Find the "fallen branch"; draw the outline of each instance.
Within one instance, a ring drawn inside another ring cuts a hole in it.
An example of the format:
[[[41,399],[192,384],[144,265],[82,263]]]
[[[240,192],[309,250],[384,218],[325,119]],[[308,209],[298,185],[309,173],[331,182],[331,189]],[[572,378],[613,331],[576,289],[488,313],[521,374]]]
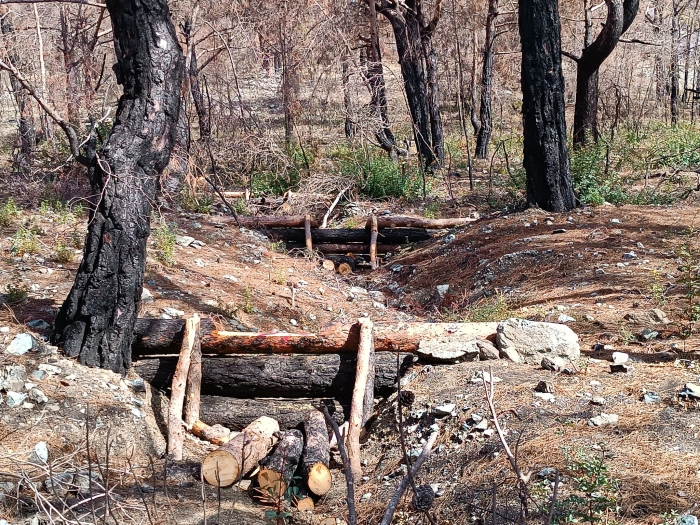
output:
[[[403,494],[411,483],[422,465],[430,456],[433,446],[438,436],[438,432],[433,432],[429,437],[419,456],[410,468],[396,489],[388,505],[380,525],[390,525],[394,514]]]
[[[337,441],[338,447],[343,463],[346,483],[348,514],[348,525],[357,525],[357,516],[355,508],[354,479],[350,461],[344,443],[344,436],[341,435],[338,425],[329,413],[325,405],[321,405],[319,408],[323,413],[327,422],[331,426]]]
[[[320,228],[324,229],[327,228],[327,223],[331,213],[336,206],[339,202],[343,194],[353,186],[352,183],[340,191],[328,209],[323,218]]]
[[[366,401],[368,386],[371,386],[373,399],[374,381],[368,382],[368,377],[370,370],[373,366],[374,349],[373,336],[373,324],[369,318],[359,319],[360,333],[354,391],[352,395],[348,435],[348,454],[354,478],[359,480],[362,476],[361,455],[359,441],[362,427],[366,421],[367,412]]]

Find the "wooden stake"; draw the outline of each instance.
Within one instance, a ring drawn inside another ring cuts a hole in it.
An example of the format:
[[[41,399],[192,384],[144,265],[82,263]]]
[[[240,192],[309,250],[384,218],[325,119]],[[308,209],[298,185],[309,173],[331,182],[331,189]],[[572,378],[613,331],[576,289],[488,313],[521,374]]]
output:
[[[266,456],[277,440],[275,436],[279,429],[277,420],[264,416],[255,420],[240,433],[218,449],[208,454],[202,462],[202,473],[205,480],[211,485],[225,487],[237,482],[242,476],[257,466],[259,461]]]
[[[311,233],[311,216],[307,214],[305,217],[304,224],[305,238],[306,248],[310,253],[313,249]]]
[[[200,335],[200,320],[196,313],[193,317],[193,343],[191,351],[191,357],[186,384],[183,416],[185,424],[187,428],[192,428],[193,424],[199,419],[201,386],[202,376],[202,357]]]
[[[370,218],[368,222],[371,230],[370,241],[370,260],[371,268],[376,270],[377,266],[377,250],[378,228],[377,217],[373,214]]]
[[[199,318],[196,313],[193,317],[186,319],[185,330],[179,358],[173,378],[169,408],[168,427],[168,453],[172,460],[182,460],[182,452],[184,440],[183,418],[183,407],[187,378],[191,360],[191,356],[196,337],[196,327],[199,323]]]
[[[373,322],[368,318],[361,318],[359,322],[360,326],[360,332],[355,385],[351,401],[348,436],[348,455],[354,479],[362,479],[360,446],[359,439],[365,416],[365,401],[368,378],[373,351]]]

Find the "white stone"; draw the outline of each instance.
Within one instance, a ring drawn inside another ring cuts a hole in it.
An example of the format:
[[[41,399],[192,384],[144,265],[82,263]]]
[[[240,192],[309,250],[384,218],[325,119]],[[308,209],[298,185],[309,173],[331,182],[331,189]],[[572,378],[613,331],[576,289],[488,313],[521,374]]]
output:
[[[36,444],[31,454],[30,453],[29,461],[35,464],[45,464],[48,460],[48,450],[46,442],[42,441]]]
[[[615,414],[611,414],[601,413],[600,415],[589,419],[589,426],[595,426],[600,427],[609,426],[617,424],[619,420],[619,416]]]
[[[629,361],[629,356],[627,353],[621,352],[613,352],[612,357],[613,363],[616,364],[623,364]]]
[[[20,406],[27,398],[27,394],[12,391],[8,391],[6,395],[7,395],[7,406],[11,408],[15,408]]]
[[[22,355],[26,353],[31,350],[34,346],[35,341],[31,334],[26,333],[22,333],[15,336],[11,342],[6,348],[6,353],[17,356]]]
[[[32,388],[29,392],[29,397],[31,400],[41,404],[46,403],[48,400],[47,396],[40,390],[36,388]]]

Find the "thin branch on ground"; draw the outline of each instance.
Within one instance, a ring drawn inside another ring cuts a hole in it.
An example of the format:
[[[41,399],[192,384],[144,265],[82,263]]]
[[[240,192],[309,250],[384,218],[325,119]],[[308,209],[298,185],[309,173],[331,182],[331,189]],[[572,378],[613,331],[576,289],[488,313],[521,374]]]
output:
[[[345,478],[346,478],[347,494],[348,518],[348,525],[357,525],[357,516],[355,508],[354,493],[354,480],[350,463],[344,444],[344,437],[341,433],[337,424],[328,411],[328,409],[324,404],[319,407],[327,422],[331,427],[335,435],[343,463]]]

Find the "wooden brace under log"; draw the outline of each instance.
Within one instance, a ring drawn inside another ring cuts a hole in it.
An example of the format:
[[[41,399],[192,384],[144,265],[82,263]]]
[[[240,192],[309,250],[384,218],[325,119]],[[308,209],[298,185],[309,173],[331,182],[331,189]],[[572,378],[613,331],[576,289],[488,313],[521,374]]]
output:
[[[203,354],[235,354],[280,353],[319,354],[356,352],[359,344],[359,324],[333,324],[317,333],[255,333],[218,331],[211,320],[201,319],[201,342]],[[407,322],[403,323],[376,323],[374,327],[375,347],[376,352],[416,352],[421,341],[437,339],[466,343],[481,337],[495,342],[497,323],[439,323]],[[135,336],[132,348],[133,355],[158,355],[179,353],[184,326],[184,320],[139,319],[136,325]]]

